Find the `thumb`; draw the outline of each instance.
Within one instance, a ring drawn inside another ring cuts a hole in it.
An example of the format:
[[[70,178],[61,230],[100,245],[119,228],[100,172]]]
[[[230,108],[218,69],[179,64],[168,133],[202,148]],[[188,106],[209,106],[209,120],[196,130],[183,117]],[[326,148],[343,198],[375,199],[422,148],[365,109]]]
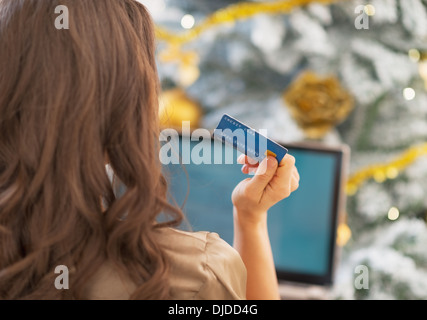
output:
[[[278,163],[276,158],[271,156],[264,158],[258,167],[256,172],[253,178],[248,182],[247,187],[251,193],[261,196],[264,190],[275,174],[278,167]]]

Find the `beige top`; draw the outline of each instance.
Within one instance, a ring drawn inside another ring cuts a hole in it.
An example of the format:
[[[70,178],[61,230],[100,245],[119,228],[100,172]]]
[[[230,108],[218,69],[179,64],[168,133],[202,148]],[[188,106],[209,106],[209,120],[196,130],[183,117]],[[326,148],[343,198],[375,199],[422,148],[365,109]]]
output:
[[[171,264],[170,282],[172,299],[220,300],[246,299],[246,269],[238,252],[215,233],[203,232],[186,232],[169,228],[160,230],[158,240],[162,245]],[[88,285],[87,298],[92,299],[128,299],[136,286],[130,282],[120,278],[110,265],[106,264],[97,273]]]

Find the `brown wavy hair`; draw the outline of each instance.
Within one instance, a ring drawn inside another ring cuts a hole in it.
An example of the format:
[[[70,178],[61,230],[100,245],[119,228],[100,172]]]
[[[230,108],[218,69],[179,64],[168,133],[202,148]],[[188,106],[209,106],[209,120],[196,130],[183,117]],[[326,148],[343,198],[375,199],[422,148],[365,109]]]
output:
[[[167,186],[159,159],[158,95],[160,91],[155,59],[155,40],[152,20],[144,6],[133,0],[0,0],[0,299],[84,299],[85,285],[104,262],[112,262],[121,275],[127,275],[138,287],[130,297],[134,299],[169,299],[168,262],[162,249],[156,242],[156,231],[160,228],[179,224],[183,217],[181,211],[167,203]],[[57,290],[54,285],[57,275],[54,271],[57,265],[67,265],[70,271],[69,290]],[[56,5],[67,5],[69,12],[69,29],[55,29]],[[117,177],[126,187],[126,191],[120,198],[116,197],[106,170],[106,158]],[[168,212],[168,222],[158,223],[158,214]]]

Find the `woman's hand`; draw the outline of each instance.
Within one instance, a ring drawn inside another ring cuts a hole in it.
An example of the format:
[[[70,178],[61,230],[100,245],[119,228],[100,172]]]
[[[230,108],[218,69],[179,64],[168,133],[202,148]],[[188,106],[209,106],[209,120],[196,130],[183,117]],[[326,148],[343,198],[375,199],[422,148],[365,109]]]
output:
[[[246,174],[256,174],[251,178],[245,179],[236,186],[232,194],[232,201],[236,211],[240,217],[240,222],[257,223],[263,219],[268,209],[278,202],[286,198],[299,187],[300,176],[295,165],[295,159],[291,154],[286,154],[279,165],[276,158],[270,156],[265,158],[261,163],[254,164],[247,156],[243,155],[238,158],[238,162],[243,165],[242,172]]]

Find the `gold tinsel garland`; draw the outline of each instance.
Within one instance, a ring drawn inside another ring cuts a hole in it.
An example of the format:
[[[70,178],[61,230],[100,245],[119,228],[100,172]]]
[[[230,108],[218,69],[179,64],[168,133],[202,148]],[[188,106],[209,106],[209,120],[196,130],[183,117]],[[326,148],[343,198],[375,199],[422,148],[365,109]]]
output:
[[[418,159],[419,157],[427,155],[427,143],[424,144],[410,147],[397,158],[389,163],[370,165],[355,172],[356,173],[351,174],[346,183],[346,191],[349,196],[354,195],[357,191],[362,183],[372,178],[379,183],[381,183],[388,179],[395,179],[401,171],[402,171]]]
[[[398,157],[392,161],[388,163],[370,165],[364,168],[358,170],[347,179],[346,188],[346,192],[348,196],[353,196],[364,182],[372,178],[380,184],[388,179],[395,179],[399,174],[401,172],[422,156],[427,156],[427,143],[410,147]],[[352,235],[351,230],[346,221],[341,221],[337,229],[337,237],[336,241],[339,246],[345,246],[351,237]],[[346,219],[347,213],[342,216]]]
[[[203,22],[186,32],[180,34],[172,33],[160,27],[157,27],[157,38],[172,45],[182,45],[191,41],[199,37],[201,33],[215,26],[227,23],[231,23],[239,20],[246,19],[258,14],[279,14],[288,13],[294,9],[311,3],[330,4],[343,0],[279,0],[281,1],[256,3],[252,2],[242,2],[226,7],[215,12],[206,18]]]

